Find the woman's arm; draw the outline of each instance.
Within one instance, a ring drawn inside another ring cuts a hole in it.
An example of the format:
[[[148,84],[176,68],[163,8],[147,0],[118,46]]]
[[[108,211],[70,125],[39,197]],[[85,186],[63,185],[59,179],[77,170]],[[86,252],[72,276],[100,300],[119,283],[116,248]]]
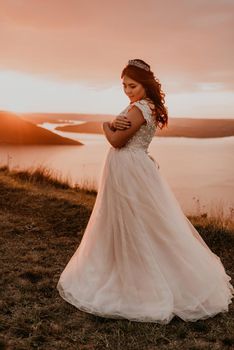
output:
[[[115,126],[114,125],[114,121],[110,121],[112,122],[108,122],[109,128],[113,131],[115,132],[117,130]]]
[[[139,129],[144,122],[145,124],[145,120],[139,108],[135,106],[133,106],[130,111],[126,114],[127,119],[131,121],[131,125],[128,129],[112,131],[110,127],[110,122],[104,122],[103,125],[103,130],[106,137],[109,142],[113,147],[118,148],[123,147],[127,142]]]
[[[118,130],[123,130],[130,127],[131,125],[131,123],[127,118],[125,114],[119,114],[110,122],[110,126],[111,130],[115,131]]]
[[[115,133],[115,129],[114,131],[111,126],[111,122],[103,122],[102,126],[103,130],[104,133],[107,139],[110,143],[112,142],[113,134]]]

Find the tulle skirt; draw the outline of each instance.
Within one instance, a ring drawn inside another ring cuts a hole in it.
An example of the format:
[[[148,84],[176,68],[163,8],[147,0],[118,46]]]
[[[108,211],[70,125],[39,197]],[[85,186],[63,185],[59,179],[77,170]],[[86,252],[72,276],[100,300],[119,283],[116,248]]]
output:
[[[227,275],[219,257],[212,252],[183,212],[168,184],[161,174],[157,162],[141,149],[115,148],[111,147],[107,152],[103,165],[98,187],[98,192],[91,216],[80,244],[63,271],[57,284],[57,288],[62,298],[79,309],[102,317],[113,318],[122,318],[135,321],[146,322],[168,323],[176,315],[185,321],[195,321],[213,316],[220,312],[226,312],[233,296],[234,290],[230,282],[231,277]]]

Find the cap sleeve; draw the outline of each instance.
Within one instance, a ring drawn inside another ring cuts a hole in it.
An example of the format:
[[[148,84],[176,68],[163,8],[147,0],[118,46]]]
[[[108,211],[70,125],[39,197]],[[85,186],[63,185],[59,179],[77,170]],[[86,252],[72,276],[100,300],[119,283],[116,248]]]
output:
[[[151,111],[150,107],[149,107],[147,102],[144,100],[141,100],[134,102],[131,104],[130,103],[129,111],[134,105],[140,109],[142,113],[144,118],[147,122],[148,124],[151,120]]]

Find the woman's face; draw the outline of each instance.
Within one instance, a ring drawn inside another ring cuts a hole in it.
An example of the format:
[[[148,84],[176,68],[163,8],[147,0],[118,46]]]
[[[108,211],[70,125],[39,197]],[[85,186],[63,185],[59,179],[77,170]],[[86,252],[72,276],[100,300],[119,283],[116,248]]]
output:
[[[145,89],[142,84],[139,83],[125,75],[122,80],[122,82],[125,94],[128,96],[131,102],[131,103],[146,97]]]

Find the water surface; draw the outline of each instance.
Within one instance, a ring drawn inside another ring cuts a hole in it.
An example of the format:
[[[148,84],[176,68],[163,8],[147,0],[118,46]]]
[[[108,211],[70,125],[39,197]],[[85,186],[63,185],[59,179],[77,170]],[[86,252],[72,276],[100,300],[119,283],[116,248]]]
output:
[[[190,214],[203,213],[207,212],[208,214],[217,212],[223,209],[226,216],[234,206],[234,137],[215,138],[203,139],[196,139],[181,137],[155,137],[152,141],[149,148],[149,152],[156,160],[159,164],[161,173],[166,179],[185,213]],[[104,135],[71,133],[53,130],[56,126],[61,124],[44,123],[42,126],[60,135],[81,141],[84,145],[78,146],[0,146],[0,163],[3,164],[9,163],[10,168],[27,168],[34,166],[43,165],[53,170],[65,178],[68,178],[71,184],[81,184],[85,181],[89,182],[97,189],[99,179],[102,165],[106,154],[110,146]]]

